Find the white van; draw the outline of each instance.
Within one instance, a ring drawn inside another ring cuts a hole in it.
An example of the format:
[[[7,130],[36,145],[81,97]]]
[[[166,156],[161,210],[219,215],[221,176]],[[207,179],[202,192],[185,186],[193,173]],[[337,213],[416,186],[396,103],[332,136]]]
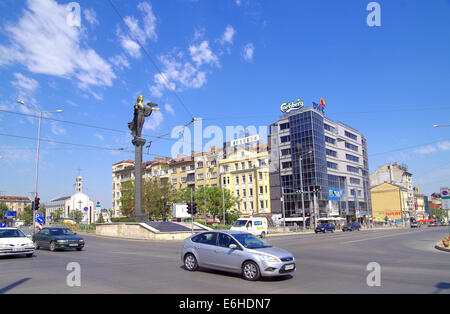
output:
[[[266,236],[268,232],[268,223],[266,218],[262,217],[251,217],[249,218],[238,218],[233,225],[230,230],[237,231],[242,231],[250,233],[256,236],[260,236],[262,238]]]

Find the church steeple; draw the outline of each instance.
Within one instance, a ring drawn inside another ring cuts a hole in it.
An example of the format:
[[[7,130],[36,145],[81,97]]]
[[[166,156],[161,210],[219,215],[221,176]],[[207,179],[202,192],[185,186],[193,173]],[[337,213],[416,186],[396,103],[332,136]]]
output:
[[[75,187],[76,191],[76,193],[81,193],[82,191],[82,178],[81,176],[77,176],[76,179]]]

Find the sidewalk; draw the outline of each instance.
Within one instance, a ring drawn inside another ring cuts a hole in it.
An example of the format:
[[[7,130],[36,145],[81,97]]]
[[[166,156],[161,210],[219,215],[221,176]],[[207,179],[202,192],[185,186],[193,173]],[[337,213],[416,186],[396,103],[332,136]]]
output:
[[[286,231],[282,231],[282,226],[281,227],[274,230],[269,229],[269,234],[268,232],[267,237],[279,236],[290,235],[315,234],[314,230],[310,229],[305,230],[307,231],[302,231],[300,227],[298,231],[290,231],[288,227],[286,227]],[[383,230],[410,229],[409,227],[397,226],[399,227],[383,227],[365,228],[361,228],[360,231],[368,231]],[[336,229],[335,232],[342,232],[342,230],[340,229]]]

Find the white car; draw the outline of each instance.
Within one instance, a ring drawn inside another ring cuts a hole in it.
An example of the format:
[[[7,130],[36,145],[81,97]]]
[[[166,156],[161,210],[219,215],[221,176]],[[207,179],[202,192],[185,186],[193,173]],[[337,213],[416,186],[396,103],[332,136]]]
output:
[[[0,228],[0,256],[20,255],[24,254],[28,257],[32,257],[35,249],[33,242],[20,230],[16,228]]]

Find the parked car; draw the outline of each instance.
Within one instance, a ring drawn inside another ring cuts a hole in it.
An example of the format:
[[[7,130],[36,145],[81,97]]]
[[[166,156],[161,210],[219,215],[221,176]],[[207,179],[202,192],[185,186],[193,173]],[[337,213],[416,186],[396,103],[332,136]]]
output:
[[[359,231],[361,229],[361,225],[359,223],[355,222],[354,222],[350,224],[346,224],[342,229],[343,232],[348,231],[355,231],[353,230]]]
[[[81,251],[85,245],[84,239],[73,232],[67,228],[48,227],[44,228],[35,234],[32,239],[36,249],[40,249],[41,247],[45,247],[50,249],[50,251],[53,251],[61,249],[75,248],[76,250]]]
[[[264,241],[249,233],[229,230],[225,231],[206,231],[192,236],[184,240],[181,252],[181,259],[185,267],[189,271],[194,271],[201,267],[231,272],[235,273],[239,273],[247,280],[254,281],[264,277],[281,276],[288,273],[294,272],[296,268],[294,256],[286,250],[269,245]]]
[[[329,231],[332,232],[336,231],[335,230],[335,225],[331,223],[324,223],[326,224],[319,225],[319,226],[315,228],[315,233],[321,232],[325,233]]]
[[[421,227],[421,223],[414,221],[416,222],[411,222],[410,227],[413,228],[419,228]]]
[[[33,243],[22,231],[16,228],[0,228],[0,256],[21,255],[25,254],[28,257],[32,257],[34,252],[34,248]]]
[[[439,226],[439,224],[435,222],[430,222],[428,225],[428,227],[435,227]]]

